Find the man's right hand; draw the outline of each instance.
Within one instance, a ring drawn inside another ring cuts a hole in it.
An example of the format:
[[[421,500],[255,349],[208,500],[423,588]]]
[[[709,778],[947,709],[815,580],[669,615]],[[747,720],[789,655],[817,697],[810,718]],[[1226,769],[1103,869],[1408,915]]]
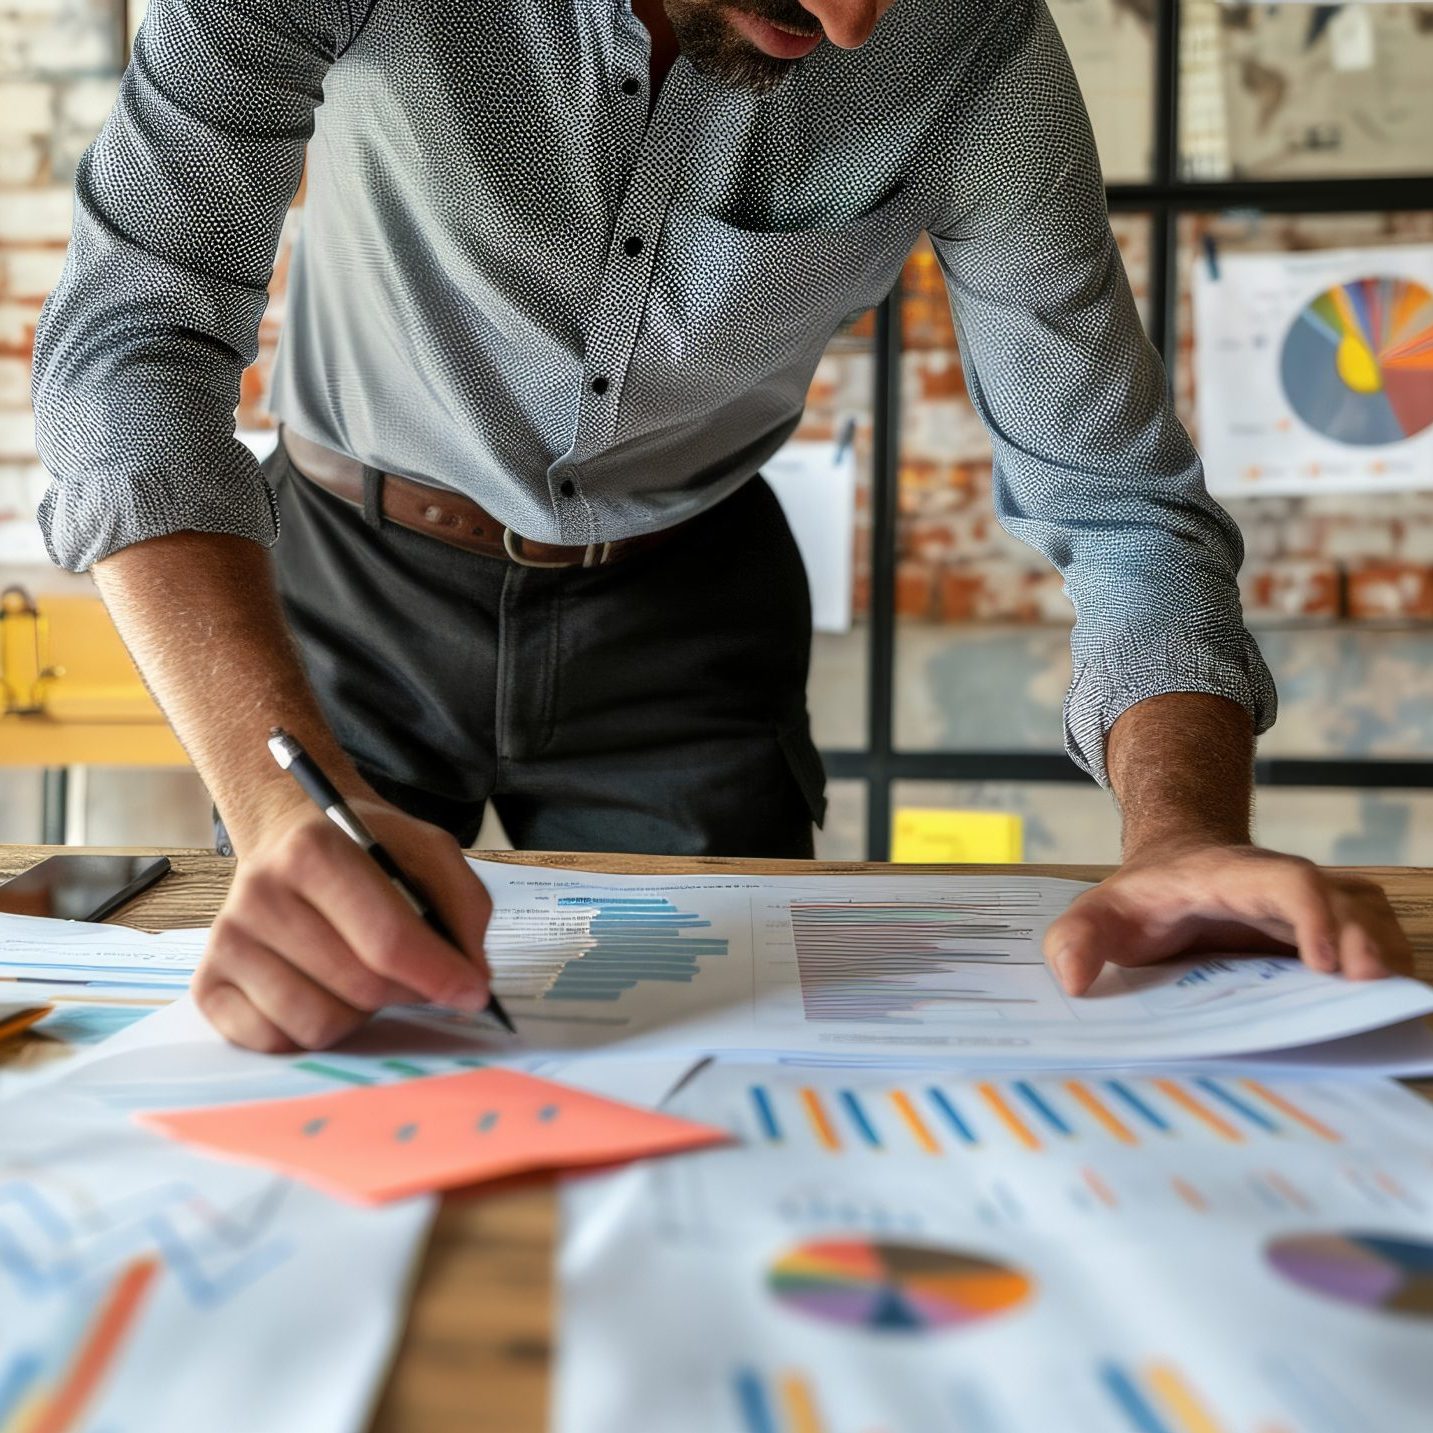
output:
[[[217,919],[193,985],[196,1002],[214,1027],[233,1043],[268,1053],[327,1047],[348,1034],[384,1005],[426,1000],[476,1014],[487,1004],[490,983],[482,946],[492,903],[451,836],[375,798],[350,800],[351,807],[431,901],[458,942],[459,950],[432,931],[360,847],[295,792],[296,801],[241,842],[237,874]]]

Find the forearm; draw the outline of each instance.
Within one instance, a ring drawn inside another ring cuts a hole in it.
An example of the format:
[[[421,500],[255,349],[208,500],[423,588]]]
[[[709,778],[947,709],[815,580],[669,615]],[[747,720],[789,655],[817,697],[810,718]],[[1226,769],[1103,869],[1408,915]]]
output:
[[[1123,816],[1123,853],[1126,861],[1198,844],[1240,845],[1250,843],[1254,727],[1245,709],[1225,698],[1191,693],[1178,693],[1147,698],[1124,711],[1109,732],[1106,757],[1111,784]]]
[[[297,736],[347,795],[368,790],[327,727],[309,687],[279,605],[266,549],[245,538],[183,531],[125,547],[94,567],[93,575],[111,615],[146,682],[207,785],[241,855],[266,820],[296,800],[294,784],[273,763],[265,747],[270,728],[280,724]]]

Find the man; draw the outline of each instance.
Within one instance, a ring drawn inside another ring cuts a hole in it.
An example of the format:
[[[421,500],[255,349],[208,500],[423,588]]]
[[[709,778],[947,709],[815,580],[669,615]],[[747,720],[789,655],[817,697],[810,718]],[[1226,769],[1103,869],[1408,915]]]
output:
[[[458,854],[492,798],[519,846],[807,856],[822,789],[804,715],[810,615],[798,557],[758,469],[794,429],[818,354],[842,319],[881,298],[921,229],[931,233],[947,275],[973,397],[992,434],[1001,520],[1060,567],[1078,612],[1066,733],[1071,751],[1122,803],[1126,866],[1053,927],[1047,954],[1071,991],[1086,989],[1105,959],[1143,962],[1206,943],[1291,944],[1317,968],[1373,976],[1407,949],[1381,894],[1249,844],[1252,737],[1274,719],[1273,687],[1238,612],[1238,532],[1212,501],[1137,320],[1108,227],[1091,135],[1065,55],[1041,0],[631,0],[459,5],[446,0],[152,0],[114,113],[79,168],[72,251],[37,335],[35,392],[40,448],[54,479],[40,514],[56,561],[94,574],[119,628],[216,799],[240,864],[195,986],[200,1005],[226,1037],[263,1050],[329,1044],[393,998],[483,1004],[486,897]],[[308,146],[308,196],[272,399],[286,443],[262,474],[231,434],[240,371],[251,358],[280,225]],[[462,953],[427,932],[360,853],[269,763],[264,736],[277,723],[299,737],[440,907]]]

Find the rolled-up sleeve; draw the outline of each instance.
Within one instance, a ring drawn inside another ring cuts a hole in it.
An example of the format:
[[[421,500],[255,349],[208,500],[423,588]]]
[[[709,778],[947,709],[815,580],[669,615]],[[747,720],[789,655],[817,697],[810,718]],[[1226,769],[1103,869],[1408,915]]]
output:
[[[1242,705],[1260,732],[1273,724],[1277,700],[1268,670],[1243,620],[1236,579],[1244,551],[1237,527],[1206,491],[1199,457],[1174,413],[1161,360],[1143,333],[1109,224],[1094,141],[1070,65],[1044,4],[1015,0],[1000,21],[1005,27],[971,73],[981,88],[957,157],[965,197],[931,234],[947,283],[969,393],[993,441],[995,511],[1004,528],[1055,564],[1077,615],[1072,640],[1074,676],[1065,707],[1066,746],[1075,761],[1106,785],[1105,738],[1119,715],[1143,698],[1177,692],[1219,695]]]
[[[60,282],[45,304],[37,330],[33,376],[38,451],[51,479],[38,515],[52,559],[79,572],[126,545],[181,530],[234,534],[269,544],[277,533],[272,497],[252,456],[233,436],[241,372],[256,356],[258,330],[284,215],[297,189],[325,73],[348,41],[360,6],[316,0],[151,0],[112,114],[78,166],[71,242]]]

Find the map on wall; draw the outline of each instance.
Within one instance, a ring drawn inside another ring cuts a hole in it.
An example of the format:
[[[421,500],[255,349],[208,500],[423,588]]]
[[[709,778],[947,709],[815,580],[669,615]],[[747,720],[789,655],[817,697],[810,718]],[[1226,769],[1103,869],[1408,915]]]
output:
[[[1207,479],[1211,491],[1235,494],[1433,489],[1433,245],[1291,254],[1227,255],[1219,259],[1217,276],[1206,264],[1198,267],[1194,291],[1198,418]]]
[[[1151,178],[1154,104],[1154,15],[1158,0],[1050,0],[1049,8],[1068,51],[1088,108],[1105,179],[1111,182],[1145,182]]]
[[[1433,5],[1341,4],[1219,5],[1219,46],[1231,177],[1324,177],[1427,172],[1433,165]]]

